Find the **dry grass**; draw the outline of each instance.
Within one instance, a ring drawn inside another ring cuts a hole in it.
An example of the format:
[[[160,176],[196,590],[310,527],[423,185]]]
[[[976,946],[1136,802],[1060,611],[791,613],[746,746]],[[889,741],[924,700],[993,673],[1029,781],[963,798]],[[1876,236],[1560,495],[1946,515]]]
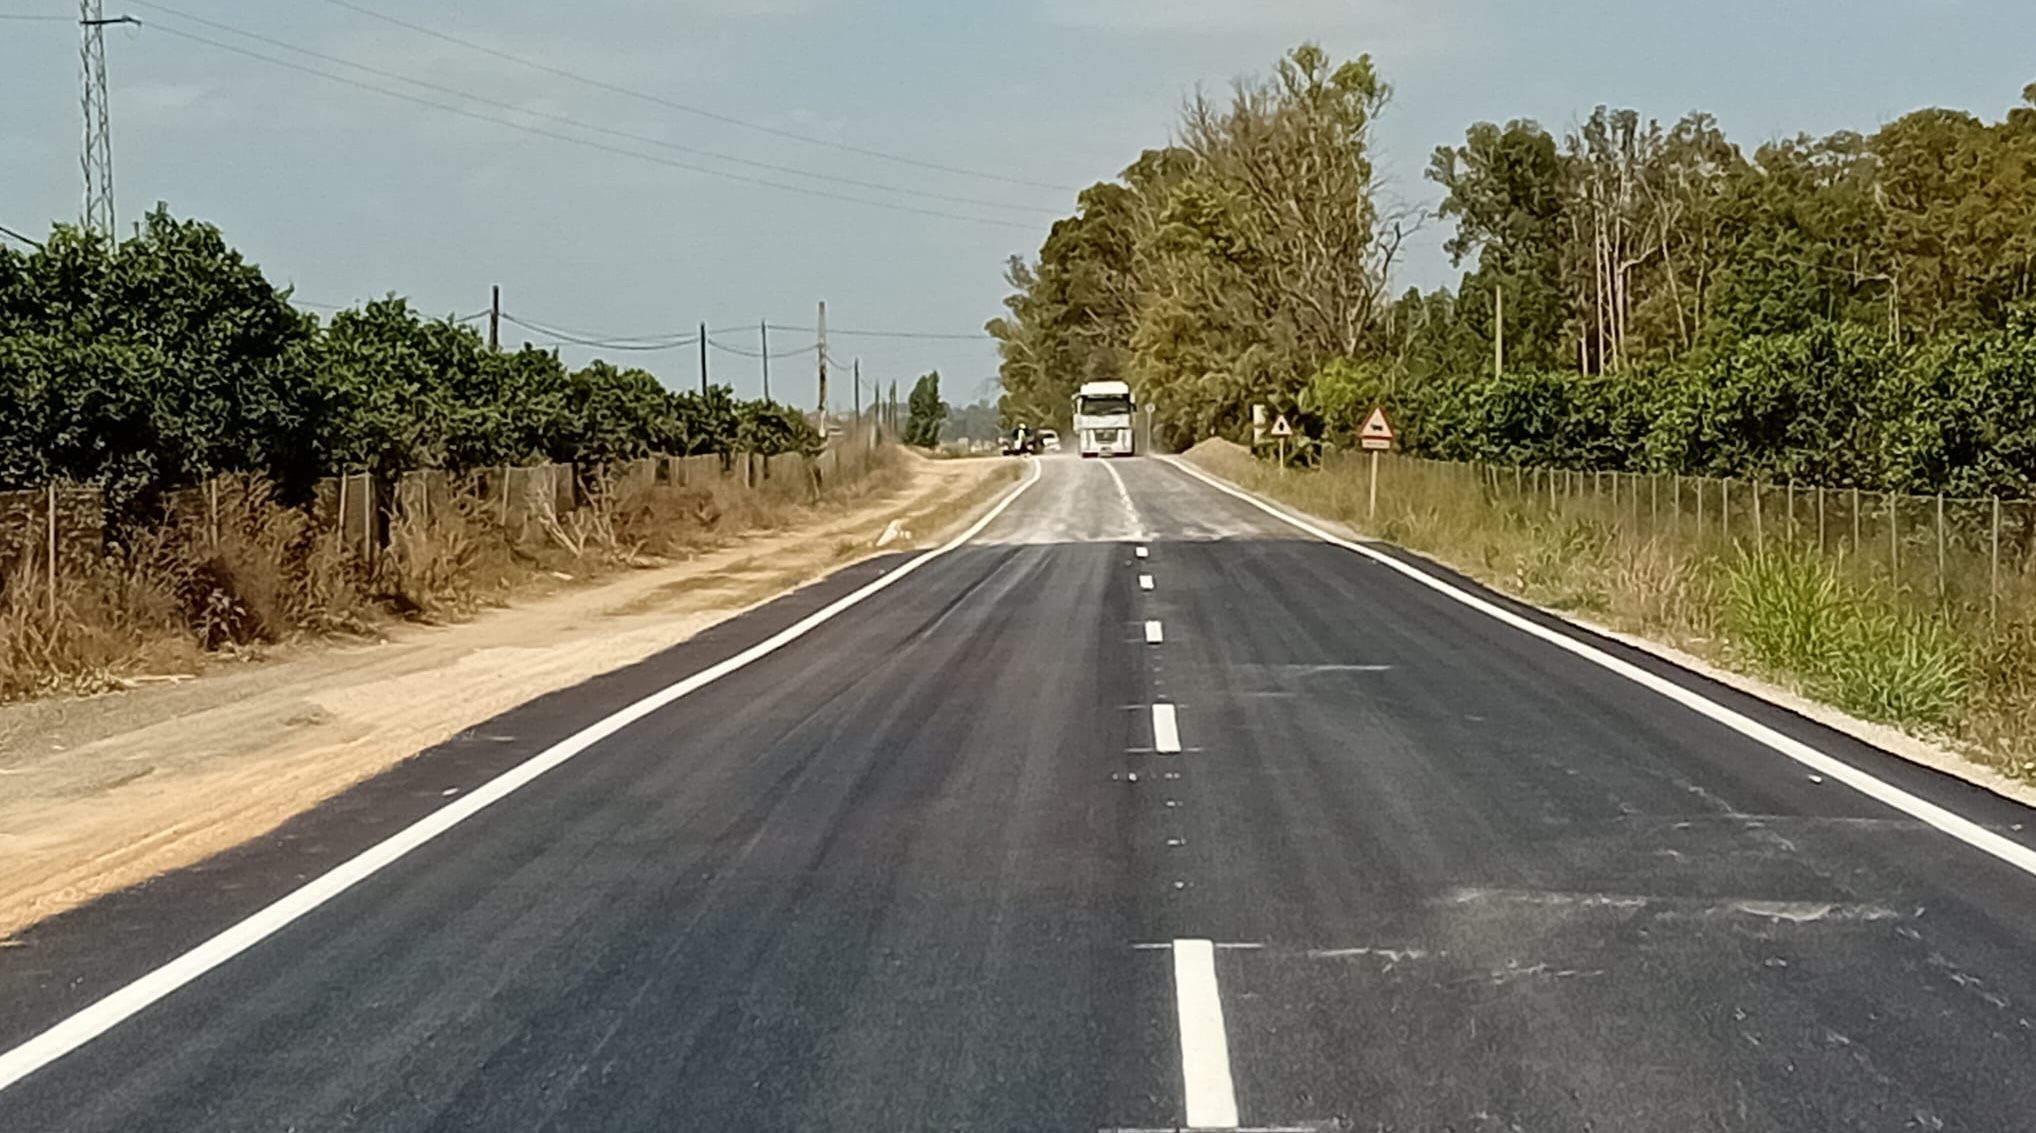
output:
[[[2016,778],[2036,780],[2036,580],[2014,577],[2005,585],[1997,616],[1988,601],[1985,564],[1949,558],[1944,578],[1925,575],[1898,580],[1872,556],[1849,556],[1769,535],[1756,547],[1744,532],[1731,539],[1652,519],[1632,498],[1618,504],[1599,496],[1547,498],[1468,467],[1396,459],[1384,463],[1377,515],[1369,510],[1363,459],[1332,460],[1321,471],[1279,471],[1232,445],[1198,447],[1192,459],[1250,488],[1444,562],[1502,590],[1547,608],[1581,613],[1618,629],[1670,643],[1720,665],[1771,680],[1858,716],[1952,743],[1972,758]]]
[[[51,592],[46,563],[32,550],[0,567],[0,700],[110,690],[150,676],[195,673],[209,657],[246,653],[310,635],[371,635],[390,619],[451,620],[516,595],[702,552],[750,532],[798,524],[844,501],[892,490],[911,478],[894,449],[880,448],[853,462],[823,488],[789,461],[749,485],[737,474],[689,486],[657,485],[623,491],[608,483],[590,485],[586,505],[562,514],[538,516],[523,539],[515,539],[495,521],[495,505],[462,491],[425,521],[397,511],[388,516],[386,545],[367,556],[305,510],[281,505],[266,485],[250,478],[220,481],[216,519],[165,515],[161,522],[132,530],[91,562],[62,561]]]

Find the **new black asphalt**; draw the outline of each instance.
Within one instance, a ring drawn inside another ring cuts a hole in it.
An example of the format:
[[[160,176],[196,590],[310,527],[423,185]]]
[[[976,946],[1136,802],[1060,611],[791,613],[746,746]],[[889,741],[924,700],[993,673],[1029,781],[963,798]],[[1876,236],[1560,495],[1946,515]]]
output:
[[[2036,1124],[2036,880],[1661,697],[1340,548],[1318,542],[1158,461],[1091,462],[1043,460],[1041,480],[979,537],[772,654],[635,723],[0,1095],[0,1130],[1082,1130],[1174,1127],[1185,1118],[1169,941],[1212,939],[1240,1119],[1247,1126],[1374,1130],[2022,1129]],[[0,1051],[5,1051],[558,739],[785,626],[904,561],[868,563],[632,668],[517,710],[348,793],[262,841],[39,926],[0,953]],[[1616,645],[1601,644],[1903,788],[2020,840],[2028,812]],[[1185,752],[1153,753],[1152,704],[1175,704]]]

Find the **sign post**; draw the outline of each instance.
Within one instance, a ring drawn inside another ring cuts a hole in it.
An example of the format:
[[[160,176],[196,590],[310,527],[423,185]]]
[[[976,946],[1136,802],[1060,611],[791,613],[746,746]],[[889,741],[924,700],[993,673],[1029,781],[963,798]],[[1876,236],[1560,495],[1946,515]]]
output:
[[[1382,407],[1374,407],[1359,431],[1360,446],[1370,453],[1370,470],[1368,500],[1368,521],[1375,521],[1378,485],[1379,453],[1393,448],[1396,435],[1386,416]]]
[[[1284,414],[1279,414],[1268,433],[1279,440],[1280,475],[1285,476],[1287,469],[1287,442],[1292,433],[1291,425]]]

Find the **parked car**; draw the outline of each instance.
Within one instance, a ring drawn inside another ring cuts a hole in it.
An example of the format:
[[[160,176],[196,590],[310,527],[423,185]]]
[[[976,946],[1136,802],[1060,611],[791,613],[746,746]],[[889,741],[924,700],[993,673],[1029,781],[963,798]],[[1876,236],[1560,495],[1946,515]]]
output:
[[[1043,450],[1047,452],[1058,452],[1061,448],[1061,441],[1056,430],[1044,429],[1039,431],[1039,437]]]

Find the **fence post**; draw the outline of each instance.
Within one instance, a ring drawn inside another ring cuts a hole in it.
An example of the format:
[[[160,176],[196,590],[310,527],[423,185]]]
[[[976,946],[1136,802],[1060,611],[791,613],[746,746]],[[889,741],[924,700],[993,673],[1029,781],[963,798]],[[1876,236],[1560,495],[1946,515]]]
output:
[[[1937,584],[1939,603],[1943,606],[1948,600],[1948,584],[1946,576],[1946,536],[1944,512],[1944,495],[1941,491],[1936,495],[1935,510],[1937,552]]]
[[[1753,520],[1756,550],[1756,554],[1764,554],[1764,529],[1762,516],[1761,493],[1761,482],[1756,478],[1751,484]]]
[[[1818,532],[1817,539],[1817,548],[1820,556],[1826,551],[1826,503],[1825,490],[1820,482],[1816,488],[1816,511]]]
[[[48,612],[53,634],[56,626],[58,615],[57,582],[58,534],[57,493],[55,482],[51,480],[46,489],[47,514],[46,519],[46,541],[47,545],[46,582]]]
[[[1851,553],[1856,556],[1863,554],[1862,541],[1861,496],[1860,489],[1855,485],[1850,489],[1851,503],[1852,532]]]
[[[207,482],[208,520],[208,531],[211,548],[216,553],[220,543],[220,537],[218,503],[218,475],[213,475]]]
[[[504,464],[502,471],[502,487],[499,525],[505,530],[507,529],[509,513],[510,493],[510,465]]]
[[[1995,495],[1991,502],[1991,535],[1989,609],[1990,626],[1997,626],[2000,588],[1999,580],[2000,564],[2001,506],[1999,497]]]
[[[1899,581],[1899,554],[1898,521],[1896,510],[1895,495],[1891,489],[1884,493],[1887,507],[1890,532],[1890,543],[1891,559],[1890,563],[1891,577],[1898,587]]]
[[[1731,481],[1729,478],[1721,478],[1721,530],[1723,539],[1729,548],[1731,543],[1729,489]]]
[[[363,530],[363,559],[372,563],[376,549],[374,534],[375,514],[376,510],[375,489],[372,472],[363,472],[363,501],[364,507]]]
[[[1705,501],[1704,478],[1697,476],[1694,480],[1697,500],[1695,511],[1696,533],[1697,539],[1700,544],[1705,534],[1704,525],[1704,505]]]

